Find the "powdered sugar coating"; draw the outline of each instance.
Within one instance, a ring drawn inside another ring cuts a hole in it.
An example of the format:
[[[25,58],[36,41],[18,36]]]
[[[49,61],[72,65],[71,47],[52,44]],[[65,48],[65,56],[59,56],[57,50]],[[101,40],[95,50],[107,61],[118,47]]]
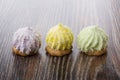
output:
[[[39,49],[41,45],[41,38],[40,34],[36,32],[30,27],[24,27],[26,28],[21,28],[16,31],[13,36],[13,45],[16,49],[25,54],[28,55],[32,52],[36,53]]]

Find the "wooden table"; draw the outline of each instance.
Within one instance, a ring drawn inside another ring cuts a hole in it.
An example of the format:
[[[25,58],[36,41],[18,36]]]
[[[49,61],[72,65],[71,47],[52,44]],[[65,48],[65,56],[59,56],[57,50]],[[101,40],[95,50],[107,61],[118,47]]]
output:
[[[120,0],[0,0],[0,80],[120,80]],[[88,56],[82,53],[77,49],[76,42],[76,38],[80,30],[84,27],[92,25],[96,25],[97,24],[98,25],[106,31],[109,37],[108,47],[107,54],[104,55],[99,57],[92,56]],[[45,50],[46,43],[45,42],[46,34],[51,27],[58,24],[59,22],[69,26],[72,30],[74,33],[74,38],[75,36],[73,47],[73,51],[71,54],[61,57],[54,57],[47,54]],[[27,57],[23,57],[17,56],[12,54],[12,37],[14,33],[18,28],[22,27],[26,27],[26,26],[30,27],[34,27],[40,34],[41,32],[42,40],[42,46],[38,54],[33,56]]]

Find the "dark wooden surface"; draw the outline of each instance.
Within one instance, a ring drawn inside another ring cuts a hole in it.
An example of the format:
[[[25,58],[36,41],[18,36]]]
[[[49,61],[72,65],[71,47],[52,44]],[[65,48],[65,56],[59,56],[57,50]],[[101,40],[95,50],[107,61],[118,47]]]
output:
[[[0,80],[120,80],[120,0],[0,0]],[[79,52],[76,45],[76,39],[77,35],[82,28],[87,26],[94,25],[97,24],[105,30],[109,36],[108,50],[106,55],[105,55],[98,57],[92,56],[88,56],[84,54]],[[46,46],[45,39],[47,31],[53,26],[60,22],[69,26],[72,30],[74,33],[74,38],[75,36],[73,47],[73,52],[69,55],[67,55],[63,57],[53,57],[47,54],[46,55],[45,46]],[[25,26],[34,27],[42,36],[42,46],[37,55],[29,57],[23,57],[17,56],[12,54],[12,38],[13,34],[18,28],[23,27],[27,27]]]

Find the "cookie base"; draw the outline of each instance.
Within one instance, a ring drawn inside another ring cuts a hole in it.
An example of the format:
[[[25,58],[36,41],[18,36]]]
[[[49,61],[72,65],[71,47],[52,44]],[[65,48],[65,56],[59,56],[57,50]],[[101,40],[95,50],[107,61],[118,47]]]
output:
[[[99,56],[105,54],[107,52],[107,48],[105,48],[99,51],[94,51],[84,52],[85,54],[93,56]]]
[[[31,52],[30,53],[29,55],[18,50],[14,47],[12,49],[14,53],[14,54],[22,56],[28,56],[36,54]]]
[[[50,55],[55,56],[63,56],[71,53],[72,51],[72,47],[71,49],[63,50],[57,50],[53,49],[48,46],[47,45],[45,49]]]

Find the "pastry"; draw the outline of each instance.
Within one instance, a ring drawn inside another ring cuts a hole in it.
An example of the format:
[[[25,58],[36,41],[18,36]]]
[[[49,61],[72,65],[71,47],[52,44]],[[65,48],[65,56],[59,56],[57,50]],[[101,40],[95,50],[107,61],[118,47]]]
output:
[[[41,37],[39,33],[35,32],[32,28],[28,27],[24,27],[26,28],[21,28],[16,31],[13,36],[13,48],[12,48],[14,53],[18,55],[24,56],[33,55],[37,53],[41,45]]]
[[[107,47],[108,37],[104,30],[100,28],[101,27],[94,25],[96,26],[93,26],[87,27],[81,30],[77,38],[77,45],[79,49],[83,52],[85,52],[85,54],[90,55],[94,55],[98,56],[104,54],[106,51]]]
[[[72,32],[67,26],[60,24],[57,25],[51,28],[47,34],[46,40],[47,46],[46,45],[46,50],[50,55],[57,56],[63,56],[70,53],[72,50],[73,37],[73,33]]]

